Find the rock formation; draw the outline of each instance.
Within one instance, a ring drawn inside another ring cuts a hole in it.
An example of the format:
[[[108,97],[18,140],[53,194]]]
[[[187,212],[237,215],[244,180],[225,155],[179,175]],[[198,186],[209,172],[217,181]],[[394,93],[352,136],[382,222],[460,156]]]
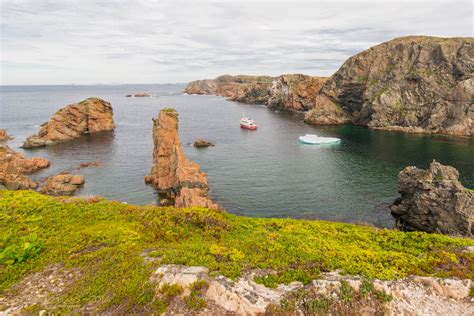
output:
[[[316,107],[308,112],[305,117],[306,122],[316,124],[333,124],[354,123],[374,128],[419,133],[437,133],[463,136],[474,135],[474,38],[441,38],[417,36],[410,36],[395,39],[373,47],[348,59],[333,76],[328,79],[316,98]]]
[[[184,207],[199,206],[214,209],[218,209],[217,205],[208,198],[208,183],[206,174],[200,171],[199,165],[191,161],[187,160],[181,146],[178,130],[178,113],[173,109],[161,109],[157,118],[153,119],[154,124],[153,129],[153,139],[154,143],[153,158],[153,164],[150,175],[144,178],[147,184],[153,184],[162,198],[177,207]]]
[[[418,230],[434,233],[440,233],[458,236],[474,237],[474,191],[464,188],[459,180],[459,172],[451,166],[445,166],[437,162],[433,161],[427,171],[413,167],[407,167],[399,173],[398,189],[401,196],[390,207],[392,215],[396,218],[396,225],[399,229],[411,231]]]
[[[11,190],[34,189],[38,188],[38,184],[30,179],[27,175],[50,166],[50,162],[46,159],[42,158],[27,158],[23,155],[14,151],[7,146],[0,146],[0,184]]]
[[[214,146],[214,143],[201,139],[197,139],[193,144],[194,147],[199,148],[204,148],[212,146]]]
[[[69,105],[61,109],[54,113],[49,122],[42,124],[40,131],[36,134],[28,137],[22,147],[26,148],[46,146],[70,140],[81,136],[87,134],[113,130],[116,127],[113,119],[113,111],[110,103],[98,98],[89,98],[81,102]]]
[[[272,81],[272,77],[266,76],[250,76],[240,75],[236,76],[224,75],[213,79],[198,80],[189,83],[185,89],[185,93],[192,94],[217,95],[226,97],[230,100],[245,103],[266,104],[269,97],[269,91]]]
[[[128,94],[127,93],[126,97],[150,97],[150,94],[146,92],[138,92],[140,93]]]
[[[255,104],[264,104],[274,108],[290,110],[305,111],[315,107],[315,98],[321,88],[326,80],[326,78],[320,77],[315,77],[299,74],[286,74],[274,78],[266,76],[245,76],[241,75],[237,76],[224,75],[214,79],[199,80],[191,82],[187,85],[185,92],[189,94],[196,94],[217,95],[226,97],[230,100],[244,103]]]
[[[323,77],[316,77],[299,74],[288,74],[286,75],[282,75],[273,79],[269,99],[267,103],[269,107],[273,108],[303,111],[309,110],[315,107],[316,97],[327,79]]]
[[[198,315],[330,315],[349,314],[372,315],[471,315],[474,311],[474,307],[469,297],[470,290],[474,283],[468,279],[446,279],[414,276],[392,281],[376,280],[369,282],[358,276],[341,275],[336,272],[323,273],[320,279],[314,280],[305,286],[300,282],[293,282],[287,285],[280,284],[277,288],[268,288],[255,282],[256,273],[249,272],[236,280],[209,273],[209,268],[197,266],[163,265],[154,272],[150,280],[158,289],[165,285],[174,284],[184,290],[170,303],[166,315],[184,315],[190,313],[182,302],[184,298],[190,295],[192,286],[199,281],[205,284],[201,289],[198,297],[206,303]],[[346,298],[349,292],[350,299]]]
[[[13,138],[9,135],[8,134],[5,129],[0,129],[0,142],[2,142],[7,141],[12,139]]]
[[[60,174],[49,177],[45,179],[39,191],[44,194],[60,196],[61,195],[71,195],[81,186],[85,183],[84,176],[80,175],[72,175],[68,173],[60,173]]]

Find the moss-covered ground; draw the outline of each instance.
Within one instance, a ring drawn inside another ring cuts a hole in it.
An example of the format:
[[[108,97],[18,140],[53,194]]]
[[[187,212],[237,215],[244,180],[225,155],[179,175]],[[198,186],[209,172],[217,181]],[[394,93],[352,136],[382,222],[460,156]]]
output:
[[[102,310],[120,305],[124,311],[141,311],[144,307],[151,308],[156,291],[148,280],[153,269],[159,265],[169,263],[206,266],[216,273],[236,279],[245,269],[268,269],[275,272],[256,280],[270,287],[297,280],[307,283],[325,271],[340,270],[344,273],[361,275],[368,278],[391,279],[399,278],[412,274],[474,278],[473,255],[460,253],[463,246],[474,245],[472,240],[418,232],[409,233],[352,224],[305,220],[249,218],[201,208],[185,209],[165,208],[150,206],[134,206],[102,199],[62,198],[49,197],[30,191],[10,191],[2,190],[0,196],[0,293],[19,281],[28,273],[40,271],[50,264],[60,263],[66,268],[81,268],[81,279],[61,299],[62,305],[77,306],[93,303]],[[143,252],[157,259],[147,265],[143,259]]]

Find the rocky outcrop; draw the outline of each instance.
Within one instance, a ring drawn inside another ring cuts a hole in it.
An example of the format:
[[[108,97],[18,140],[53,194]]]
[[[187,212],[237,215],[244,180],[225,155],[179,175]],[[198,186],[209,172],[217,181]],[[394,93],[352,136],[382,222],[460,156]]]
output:
[[[316,97],[327,79],[323,77],[316,77],[299,74],[285,74],[277,77],[273,79],[269,99],[267,103],[269,107],[281,109],[301,111],[306,111],[315,107]]]
[[[27,148],[46,146],[66,141],[88,134],[113,130],[115,126],[112,107],[110,103],[98,98],[89,98],[81,102],[69,105],[61,109],[54,113],[49,122],[43,123],[38,133],[27,138],[22,147]]]
[[[327,78],[319,77],[315,77],[299,74],[286,74],[274,78],[266,76],[234,76],[226,75],[213,79],[199,80],[191,82],[186,87],[185,92],[189,94],[196,94],[217,95],[227,97],[229,100],[243,103],[256,104],[265,104],[272,108],[289,110],[304,111],[311,109],[315,106],[315,98],[322,87]]]
[[[127,94],[126,97],[150,97],[150,94],[146,92],[138,92],[140,93],[131,94]]]
[[[459,173],[455,168],[433,161],[427,171],[413,167],[407,167],[399,173],[398,191],[401,195],[390,208],[392,214],[396,220],[396,225],[399,229],[411,231],[418,230],[433,233],[440,233],[458,236],[474,237],[474,191],[464,188],[459,179]]]
[[[316,107],[308,112],[305,117],[306,122],[316,124],[338,124],[351,123],[365,125],[372,128],[419,133],[437,133],[464,136],[474,135],[474,38],[441,38],[417,36],[410,36],[395,39],[373,47],[348,59],[325,84],[316,98]]]
[[[5,129],[0,129],[0,142],[3,142],[13,139],[10,135],[9,136]]]
[[[193,266],[165,265],[158,268],[153,274],[150,280],[158,289],[168,285],[178,286],[182,291],[171,301],[166,315],[191,313],[182,302],[192,295],[204,302],[202,310],[192,312],[199,315],[297,315],[316,314],[326,315],[339,314],[384,315],[466,315],[474,313],[474,307],[469,296],[470,289],[473,284],[472,280],[447,279],[414,276],[394,281],[377,280],[369,281],[357,276],[343,276],[336,272],[324,273],[321,278],[304,285],[300,282],[293,282],[288,285],[280,284],[277,288],[271,289],[255,282],[255,272],[249,272],[235,281],[220,275],[211,275],[206,267]],[[196,284],[202,284],[197,294]]]
[[[153,158],[153,164],[150,175],[144,178],[147,184],[153,184],[162,198],[169,204],[179,207],[186,207],[199,206],[214,209],[218,209],[217,205],[208,198],[208,183],[206,174],[201,171],[199,165],[191,161],[187,160],[181,146],[178,130],[178,113],[173,109],[162,109],[157,118],[153,119],[154,124],[153,129],[153,139],[154,143]]]
[[[50,162],[47,159],[34,157],[29,159],[22,154],[16,152],[7,146],[0,146],[0,184],[11,190],[35,189],[38,187],[38,183],[30,179],[27,175],[48,167],[50,166]]]
[[[78,188],[82,186],[85,182],[84,176],[80,175],[72,175],[68,173],[60,173],[60,174],[49,177],[45,179],[39,191],[44,194],[51,195],[60,196],[69,195],[73,195]]]
[[[225,75],[212,79],[198,80],[189,83],[185,89],[185,92],[189,94],[217,95],[226,97],[230,100],[244,103],[265,104],[268,102],[269,92],[273,78],[268,76],[250,76],[240,75],[236,76]]]
[[[199,148],[204,148],[212,146],[214,146],[214,143],[201,139],[197,139],[193,144],[194,147]]]

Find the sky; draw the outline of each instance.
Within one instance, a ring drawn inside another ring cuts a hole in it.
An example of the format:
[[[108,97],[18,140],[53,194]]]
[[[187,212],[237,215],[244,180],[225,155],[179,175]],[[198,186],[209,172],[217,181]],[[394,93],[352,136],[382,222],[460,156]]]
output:
[[[354,1],[288,1],[172,0],[92,0],[0,0],[1,32],[0,45],[1,85],[57,84],[175,83],[214,77],[224,74],[278,75],[284,73],[302,73],[310,75],[329,76],[349,57],[376,44],[401,36],[409,35],[454,36],[473,37],[473,0],[446,1],[442,0]]]

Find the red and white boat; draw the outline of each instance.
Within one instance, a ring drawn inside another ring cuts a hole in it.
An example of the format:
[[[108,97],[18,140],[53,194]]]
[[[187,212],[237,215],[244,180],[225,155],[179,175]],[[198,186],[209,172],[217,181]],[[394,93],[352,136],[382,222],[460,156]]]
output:
[[[251,119],[246,117],[244,117],[240,119],[240,127],[246,129],[252,130],[256,130],[257,129],[257,125],[254,120]]]

